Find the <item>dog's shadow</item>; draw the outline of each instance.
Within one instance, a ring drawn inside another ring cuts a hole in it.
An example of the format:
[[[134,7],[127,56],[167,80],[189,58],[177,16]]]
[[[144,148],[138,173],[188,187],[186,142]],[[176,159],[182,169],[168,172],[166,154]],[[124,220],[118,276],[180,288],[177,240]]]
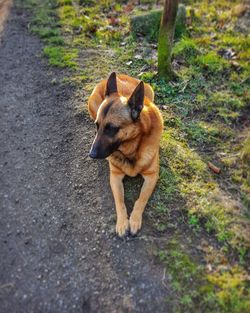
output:
[[[141,175],[137,175],[136,177],[131,177],[125,176],[124,181],[123,179],[124,185],[125,205],[126,205],[129,216],[130,215],[133,209],[134,204],[135,202],[139,197],[142,186],[144,181]]]
[[[134,204],[135,202],[139,197],[142,185],[144,180],[142,176],[140,175],[135,176],[137,177],[133,177],[125,176],[125,177],[123,181],[124,187],[124,198],[128,213],[130,215],[133,209]],[[110,176],[108,162],[98,162],[98,172],[97,176],[99,180],[98,188],[105,199],[104,203],[108,203],[112,198],[113,205],[115,203],[114,202],[111,189],[109,182]],[[108,187],[109,192],[107,194],[107,185]]]

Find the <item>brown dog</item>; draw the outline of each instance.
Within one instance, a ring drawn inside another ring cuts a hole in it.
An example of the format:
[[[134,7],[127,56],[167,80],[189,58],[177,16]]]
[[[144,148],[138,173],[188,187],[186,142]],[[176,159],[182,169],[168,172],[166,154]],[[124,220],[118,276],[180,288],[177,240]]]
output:
[[[159,176],[159,145],[160,139],[163,129],[163,122],[161,114],[159,110],[153,103],[154,97],[154,93],[150,85],[146,84],[126,75],[117,75],[113,72],[108,79],[100,82],[93,91],[88,101],[88,108],[90,116],[94,119],[97,127],[97,133],[90,151],[89,156],[93,158],[108,158],[110,169],[110,182],[115,202],[117,217],[116,231],[119,236],[122,236],[130,229],[131,234],[136,234],[141,227],[142,221],[142,215],[146,205],[154,189]],[[134,207],[129,219],[127,213],[124,201],[124,196],[123,179],[125,175],[134,176],[140,174],[144,177],[144,181],[139,198],[135,203]]]

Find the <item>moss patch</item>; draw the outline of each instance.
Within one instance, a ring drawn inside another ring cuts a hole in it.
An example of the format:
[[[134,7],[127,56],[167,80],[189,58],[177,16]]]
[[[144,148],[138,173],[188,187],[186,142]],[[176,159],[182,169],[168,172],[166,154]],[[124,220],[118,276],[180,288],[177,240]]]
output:
[[[132,32],[135,37],[139,36],[143,36],[147,40],[150,42],[157,42],[158,40],[160,24],[162,13],[162,9],[158,10],[152,10],[148,13],[138,13],[130,19],[130,23]],[[175,32],[175,38],[180,38],[186,34],[186,10],[184,5],[180,4],[178,10],[176,19]]]

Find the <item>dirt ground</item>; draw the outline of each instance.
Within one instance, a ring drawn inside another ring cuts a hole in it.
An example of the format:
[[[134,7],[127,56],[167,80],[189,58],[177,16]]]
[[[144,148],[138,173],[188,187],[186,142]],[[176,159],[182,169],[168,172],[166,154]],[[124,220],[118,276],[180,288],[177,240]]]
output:
[[[170,303],[166,300],[170,292],[163,266],[156,262],[153,254],[157,240],[151,227],[149,218],[146,212],[143,230],[138,237],[121,240],[114,235],[115,219],[115,211],[108,179],[108,167],[105,161],[95,162],[85,157],[89,149],[94,132],[94,127],[87,118],[76,118],[74,108],[79,100],[74,98],[74,88],[56,83],[64,75],[61,71],[48,67],[45,60],[41,58],[41,43],[37,38],[29,33],[27,28],[29,20],[25,12],[12,8],[1,39],[0,52],[0,184],[1,217],[0,222],[1,261],[0,268],[0,313],[47,312],[59,313],[82,312],[172,312]]]

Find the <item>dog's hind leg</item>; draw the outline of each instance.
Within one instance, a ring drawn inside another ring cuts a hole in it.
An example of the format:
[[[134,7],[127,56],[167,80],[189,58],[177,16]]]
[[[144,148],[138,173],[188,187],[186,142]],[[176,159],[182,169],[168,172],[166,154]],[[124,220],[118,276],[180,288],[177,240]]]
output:
[[[129,223],[128,219],[127,210],[124,201],[124,194],[123,179],[125,175],[121,172],[122,173],[116,173],[111,170],[110,173],[110,183],[114,198],[117,216],[116,231],[117,234],[121,237],[125,235],[129,228]]]
[[[142,223],[142,215],[149,199],[152,193],[153,192],[159,176],[158,171],[157,172],[149,173],[142,173],[143,179],[144,177],[144,182],[138,199],[135,203],[134,207],[129,220],[131,234],[134,235],[140,230]]]

